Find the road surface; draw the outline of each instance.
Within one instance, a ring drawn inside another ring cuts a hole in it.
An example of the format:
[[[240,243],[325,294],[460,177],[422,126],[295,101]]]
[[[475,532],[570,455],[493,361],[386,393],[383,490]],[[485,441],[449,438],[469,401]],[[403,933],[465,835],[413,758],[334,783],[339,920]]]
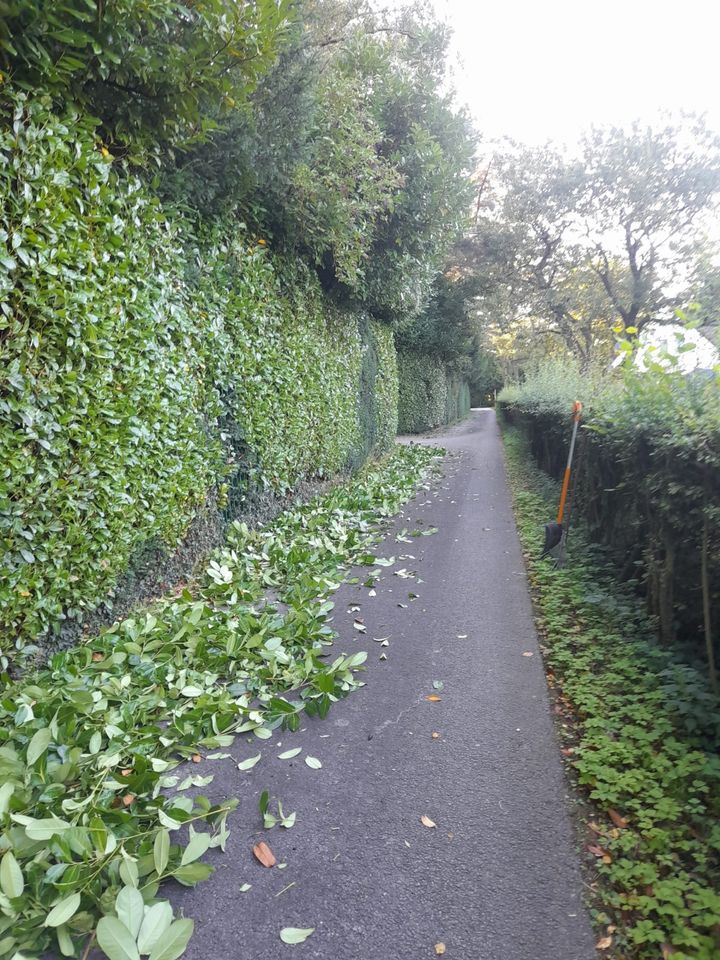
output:
[[[344,585],[335,595],[339,651],[369,650],[367,686],[334,707],[325,721],[310,720],[300,732],[241,746],[232,752],[248,756],[262,749],[263,761],[249,773],[239,773],[234,762],[217,761],[198,771],[216,774],[208,793],[214,798],[240,796],[226,855],[212,853],[217,873],[194,889],[168,888],[174,903],[197,923],[186,956],[192,960],[275,960],[282,957],[321,960],[417,960],[436,956],[435,944],[444,943],[446,960],[591,960],[595,955],[590,923],[582,902],[582,888],[558,746],[555,738],[522,558],[511,509],[500,439],[492,410],[482,410],[431,441],[447,448],[446,477],[410,503],[376,553],[397,558],[383,573],[373,598],[363,586]],[[281,799],[286,812],[298,811],[294,828],[262,830],[256,802],[262,789]],[[266,839],[285,870],[263,868],[251,856],[252,845]],[[278,932],[285,926],[316,927],[306,943],[292,946],[281,943]],[[301,758],[279,761],[275,755],[295,745],[322,761],[322,769],[311,770]],[[438,534],[396,543],[396,532],[437,526]],[[354,615],[365,619],[366,636],[352,629]],[[399,570],[417,574],[417,580],[396,575]],[[423,826],[421,816],[429,817],[436,827]],[[387,647],[372,639],[389,637]]]

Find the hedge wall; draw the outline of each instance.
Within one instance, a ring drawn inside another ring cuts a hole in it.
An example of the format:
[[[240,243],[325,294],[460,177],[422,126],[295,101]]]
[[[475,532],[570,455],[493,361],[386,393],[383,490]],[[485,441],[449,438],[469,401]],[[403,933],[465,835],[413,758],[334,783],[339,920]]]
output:
[[[48,101],[6,91],[0,101],[0,625],[3,651],[51,635],[64,621],[80,620],[108,594],[140,545],[155,540],[175,544],[207,497],[222,502],[253,489],[286,491],[304,477],[329,475],[352,467],[392,442],[396,421],[397,379],[391,333],[364,318],[329,306],[311,272],[273,257],[262,238],[248,238],[231,220],[208,229],[191,225],[176,211],[163,210],[140,181],[122,171],[97,141],[92,122],[71,112],[55,116]]]
[[[400,433],[420,433],[463,418],[468,414],[470,407],[470,393],[468,384],[457,374],[449,370],[442,361],[429,355],[406,351],[399,351],[398,356],[399,399],[398,404],[398,429]]]
[[[619,579],[634,581],[647,600],[661,643],[682,643],[691,659],[718,660],[717,626],[720,621],[720,378],[708,376],[688,377],[676,372],[635,374],[603,386],[576,378],[566,368],[552,398],[549,377],[533,378],[522,387],[504,391],[497,400],[505,415],[524,429],[538,464],[555,478],[562,477],[570,434],[570,397],[588,400],[576,464],[577,487],[574,507],[588,524],[592,537],[615,558]]]

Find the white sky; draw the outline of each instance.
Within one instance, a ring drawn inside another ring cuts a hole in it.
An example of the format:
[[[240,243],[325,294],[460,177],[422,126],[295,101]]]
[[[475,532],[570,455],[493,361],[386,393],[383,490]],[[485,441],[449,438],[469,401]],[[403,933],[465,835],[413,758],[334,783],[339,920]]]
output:
[[[590,124],[624,124],[635,119],[654,119],[661,110],[707,112],[709,125],[720,132],[720,4],[714,0],[499,0],[432,0],[439,15],[455,28],[454,53],[462,59],[454,77],[459,101],[467,103],[485,139],[506,136],[534,145],[552,139],[571,145]]]

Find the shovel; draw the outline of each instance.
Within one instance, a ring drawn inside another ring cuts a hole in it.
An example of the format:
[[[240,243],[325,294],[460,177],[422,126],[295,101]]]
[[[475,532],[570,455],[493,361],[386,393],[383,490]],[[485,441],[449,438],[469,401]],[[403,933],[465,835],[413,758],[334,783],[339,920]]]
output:
[[[545,524],[545,537],[541,559],[551,553],[562,541],[564,531],[562,522],[564,515],[571,475],[571,471],[579,425],[582,413],[582,403],[576,400],[573,406],[573,427],[569,453],[562,486],[559,507],[556,520]]]

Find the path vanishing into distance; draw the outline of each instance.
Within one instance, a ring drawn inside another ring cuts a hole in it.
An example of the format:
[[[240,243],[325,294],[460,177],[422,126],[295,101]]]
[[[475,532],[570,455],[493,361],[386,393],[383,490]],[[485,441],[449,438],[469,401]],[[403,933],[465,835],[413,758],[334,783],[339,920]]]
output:
[[[478,410],[467,421],[428,441],[448,448],[445,475],[407,505],[376,552],[397,562],[383,569],[374,598],[363,585],[345,585],[335,593],[334,626],[341,636],[332,652],[368,650],[366,686],[332,708],[325,721],[309,720],[297,734],[278,733],[268,742],[237,740],[235,760],[207,762],[193,772],[214,773],[214,783],[203,791],[213,799],[240,797],[225,855],[210,851],[216,874],[196,888],[163,887],[177,906],[195,920],[195,932],[185,956],[194,960],[273,960],[290,957],[332,960],[420,960],[436,956],[435,944],[444,943],[446,960],[591,960],[595,953],[568,810],[569,805],[534,626],[530,598],[505,475],[501,443],[493,410]],[[294,828],[263,830],[258,810],[258,795],[265,789],[298,817]],[[285,926],[316,928],[303,945],[283,945],[278,932]],[[254,843],[265,840],[284,869],[262,867],[251,854]],[[397,532],[437,526],[437,534],[396,542]],[[236,761],[261,751],[263,762],[247,773],[238,772]],[[305,752],[292,760],[276,760],[277,754],[300,745]],[[322,769],[310,769],[303,760],[306,753],[321,759]],[[364,619],[366,635],[353,628],[354,617]],[[422,815],[437,824],[434,828],[421,824]]]

